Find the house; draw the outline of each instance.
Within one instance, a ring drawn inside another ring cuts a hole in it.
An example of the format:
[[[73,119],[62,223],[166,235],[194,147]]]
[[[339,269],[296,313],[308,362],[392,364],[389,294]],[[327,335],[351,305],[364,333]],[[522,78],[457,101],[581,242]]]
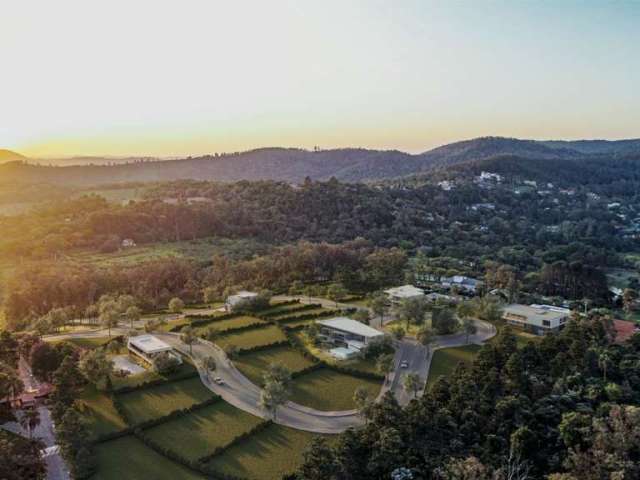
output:
[[[461,275],[455,275],[451,277],[443,277],[440,282],[443,287],[450,289],[454,287],[463,292],[471,293],[475,293],[480,286],[481,282],[473,278]]]
[[[174,352],[172,347],[155,336],[148,334],[143,335],[135,336],[129,338],[127,347],[130,353],[148,363],[153,365],[155,358],[162,353],[167,353],[177,359],[182,364],[182,360],[180,356]]]
[[[508,324],[538,335],[542,335],[552,332],[556,332],[563,328],[570,315],[571,311],[566,308],[547,305],[534,304],[530,305],[512,304],[505,307],[503,313],[502,317]]]
[[[131,248],[136,246],[136,242],[132,239],[124,239],[121,244],[122,246],[122,248]]]
[[[320,328],[320,333],[318,337],[322,342],[329,343],[335,347],[328,352],[336,359],[347,359],[356,356],[368,345],[374,342],[380,341],[385,335],[381,332],[362,323],[345,317],[335,317],[335,318],[323,320],[317,320],[316,323]]]
[[[240,291],[233,295],[229,295],[225,301],[225,309],[230,312],[235,306],[241,303],[248,301],[253,300],[258,297],[258,293],[247,291]]]
[[[448,295],[443,294],[434,292],[425,295],[426,300],[430,303],[458,303],[459,299],[455,297]]]
[[[443,180],[443,181],[438,182],[438,186],[443,190],[446,191],[451,191],[454,187],[454,183],[451,181],[447,180]]]
[[[425,296],[424,291],[412,285],[405,285],[396,287],[385,290],[384,292],[387,296],[392,304],[396,304],[400,303],[405,300],[415,298],[419,298]]]

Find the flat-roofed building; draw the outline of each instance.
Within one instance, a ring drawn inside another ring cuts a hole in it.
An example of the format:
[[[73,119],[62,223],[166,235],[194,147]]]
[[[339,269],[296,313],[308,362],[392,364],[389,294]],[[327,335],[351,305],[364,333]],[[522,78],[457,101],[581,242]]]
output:
[[[336,347],[340,347],[340,350],[333,349],[337,355],[333,354],[335,358],[349,358],[360,353],[365,348],[372,343],[380,340],[384,338],[385,334],[360,322],[344,317],[337,317],[331,319],[321,320],[317,320],[316,324],[320,326],[320,333],[319,338],[324,342],[329,343]]]
[[[162,353],[166,353],[172,356],[182,363],[182,360],[180,356],[174,352],[172,347],[166,343],[154,336],[149,334],[145,334],[133,337],[130,337],[127,346],[130,353],[142,359],[150,364],[154,363],[155,358]]]
[[[548,305],[532,304],[533,305],[511,304],[504,308],[502,317],[508,324],[538,335],[542,335],[551,332],[558,331],[563,328],[571,313],[570,309]]]
[[[396,304],[408,299],[419,298],[424,297],[425,294],[423,290],[412,285],[404,285],[402,286],[396,287],[385,290],[384,292],[390,300],[392,304]]]
[[[225,301],[225,309],[230,312],[235,306],[243,303],[244,302],[249,302],[256,299],[259,293],[247,291],[240,291],[233,295],[229,295]]]

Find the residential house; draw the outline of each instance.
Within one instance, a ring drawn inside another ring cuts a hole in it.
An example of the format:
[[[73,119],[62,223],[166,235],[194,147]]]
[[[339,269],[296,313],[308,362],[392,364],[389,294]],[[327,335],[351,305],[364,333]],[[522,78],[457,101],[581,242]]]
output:
[[[512,304],[504,308],[502,317],[508,324],[537,335],[543,335],[552,332],[556,332],[563,328],[571,313],[569,309],[555,306],[534,304],[530,305]]]

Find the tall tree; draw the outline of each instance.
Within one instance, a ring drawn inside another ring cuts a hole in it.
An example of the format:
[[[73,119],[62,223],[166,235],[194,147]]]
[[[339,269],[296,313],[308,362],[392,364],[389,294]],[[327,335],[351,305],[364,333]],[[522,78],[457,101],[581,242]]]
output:
[[[414,373],[409,373],[403,376],[403,387],[408,393],[412,393],[415,400],[419,392],[423,386],[423,383],[421,379],[418,374]]]
[[[180,338],[182,342],[189,346],[189,352],[191,356],[193,353],[193,345],[198,339],[197,335],[194,329],[190,325],[186,325],[188,326],[183,327],[181,331]]]

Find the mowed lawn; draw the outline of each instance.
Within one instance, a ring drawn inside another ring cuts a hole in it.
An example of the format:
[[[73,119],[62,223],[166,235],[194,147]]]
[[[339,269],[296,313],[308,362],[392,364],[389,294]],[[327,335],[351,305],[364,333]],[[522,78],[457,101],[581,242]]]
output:
[[[209,464],[215,471],[252,480],[279,480],[286,474],[295,471],[301,464],[304,450],[311,442],[315,434],[292,429],[278,425],[273,425],[232,447],[222,454],[214,458]]]
[[[317,307],[319,308],[300,310],[302,311],[285,312],[274,317],[270,317],[274,320],[279,321],[277,322],[285,321],[289,318],[305,315],[312,314],[317,314],[331,311],[321,307]]]
[[[427,386],[431,385],[441,376],[446,376],[451,374],[460,362],[471,363],[481,348],[479,345],[471,344],[465,346],[441,349],[435,352],[431,363]]]
[[[269,367],[273,363],[279,363],[288,368],[291,372],[295,372],[311,366],[314,362],[308,359],[295,349],[287,346],[280,346],[239,356],[234,362],[235,366],[248,378],[254,383],[258,385],[262,385],[263,374]]]
[[[304,375],[295,379],[292,383],[290,400],[301,405],[325,411],[340,410],[350,410],[355,408],[353,397],[355,390],[361,386],[365,387],[373,399],[378,395],[382,386],[382,382],[358,378],[353,376],[340,373],[324,368]]]
[[[118,395],[118,398],[122,404],[128,419],[133,424],[139,423],[164,416],[175,410],[186,408],[211,398],[213,394],[202,383],[199,377],[191,379],[166,383]]]
[[[242,411],[221,400],[215,404],[196,411],[188,415],[177,418],[145,431],[145,434],[161,445],[178,453],[191,460],[196,460],[211,453],[218,447],[225,446],[236,437],[250,430],[264,420]]]
[[[248,316],[240,316],[223,320],[215,320],[209,323],[197,327],[195,331],[199,334],[204,333],[210,329],[221,331],[233,328],[237,328],[247,326],[247,325],[264,323],[259,318]]]
[[[90,478],[94,480],[189,480],[204,480],[203,477],[160,455],[144,445],[141,441],[132,436],[127,436],[122,438],[96,445],[97,473]]]
[[[77,402],[82,410],[83,416],[93,437],[95,438],[102,435],[122,430],[127,427],[116,410],[110,397],[106,394],[97,390],[94,386],[87,386],[82,393]]]
[[[197,371],[194,366],[186,361],[184,361],[177,371],[170,374],[164,375],[159,374],[153,370],[147,370],[146,372],[135,375],[131,375],[126,377],[116,377],[112,378],[113,386],[116,388],[136,386],[143,383],[161,379],[170,380],[178,377],[182,377],[192,373],[196,375]]]
[[[224,348],[230,345],[233,345],[241,349],[245,349],[286,340],[286,338],[280,329],[277,326],[269,325],[263,328],[258,328],[236,333],[221,336],[215,339],[215,343],[221,347]]]

